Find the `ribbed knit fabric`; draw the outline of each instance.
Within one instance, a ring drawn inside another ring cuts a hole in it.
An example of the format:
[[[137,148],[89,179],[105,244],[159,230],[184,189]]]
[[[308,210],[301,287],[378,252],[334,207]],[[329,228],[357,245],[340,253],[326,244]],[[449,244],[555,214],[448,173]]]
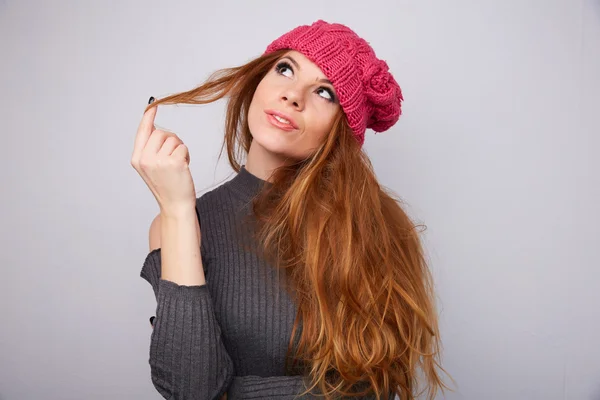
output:
[[[285,376],[285,356],[296,312],[294,303],[280,283],[285,283],[285,274],[281,274],[278,281],[276,270],[252,252],[246,250],[240,244],[253,246],[249,225],[243,223],[243,217],[248,215],[252,198],[266,182],[253,175],[244,168],[232,179],[198,198],[196,206],[201,229],[201,254],[207,284],[199,286],[183,286],[161,279],[161,249],[152,250],[145,259],[140,275],[151,284],[157,300],[156,317],[151,337],[149,359],[152,383],[165,399],[220,399],[226,391],[229,400],[246,399],[292,399],[306,388],[302,375]],[[317,398],[310,395],[301,398]]]

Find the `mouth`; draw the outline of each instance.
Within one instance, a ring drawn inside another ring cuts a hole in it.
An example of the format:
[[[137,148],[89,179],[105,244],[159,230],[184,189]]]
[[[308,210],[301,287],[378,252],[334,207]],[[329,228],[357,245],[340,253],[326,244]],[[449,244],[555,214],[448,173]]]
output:
[[[287,131],[291,131],[299,128],[294,120],[290,117],[285,114],[279,112],[274,110],[266,110],[267,118],[270,123],[275,126],[279,128]]]

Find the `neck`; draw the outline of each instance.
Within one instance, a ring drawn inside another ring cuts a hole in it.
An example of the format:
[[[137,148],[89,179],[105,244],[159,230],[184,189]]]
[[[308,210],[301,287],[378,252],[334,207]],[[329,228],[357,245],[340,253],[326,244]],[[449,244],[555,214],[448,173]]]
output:
[[[256,177],[268,182],[272,182],[272,178],[271,176],[274,170],[292,162],[287,158],[275,153],[271,152],[266,149],[255,140],[254,139],[251,143],[247,158],[245,165],[246,170]]]

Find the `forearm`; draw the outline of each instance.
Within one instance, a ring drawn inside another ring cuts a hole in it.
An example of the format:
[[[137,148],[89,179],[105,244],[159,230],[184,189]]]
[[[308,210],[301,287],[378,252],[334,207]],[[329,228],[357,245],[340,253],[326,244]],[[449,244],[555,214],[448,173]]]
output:
[[[223,397],[229,386],[234,372],[233,363],[222,341],[222,333],[215,315],[210,293],[207,285],[180,285],[166,279],[161,279],[161,248],[150,252],[146,258],[140,275],[152,285],[157,299],[157,305],[150,345],[149,360],[152,381],[156,389],[164,398],[172,400],[215,400]]]
[[[161,246],[162,268],[161,278],[175,283],[179,285],[193,286],[198,285],[203,285],[206,283],[200,250],[200,242],[201,238],[200,229],[194,207],[192,205],[190,208],[181,210],[177,212],[161,212]]]

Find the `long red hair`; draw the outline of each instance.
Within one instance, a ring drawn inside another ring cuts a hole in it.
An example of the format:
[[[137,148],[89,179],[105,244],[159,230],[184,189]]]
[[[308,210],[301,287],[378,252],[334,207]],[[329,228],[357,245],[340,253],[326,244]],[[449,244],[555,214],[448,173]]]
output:
[[[343,396],[375,394],[384,399],[393,392],[403,400],[411,400],[426,391],[430,400],[447,387],[441,378],[440,349],[441,345],[432,279],[420,240],[418,227],[402,209],[400,198],[378,183],[371,163],[356,141],[341,108],[330,131],[319,148],[309,158],[276,169],[268,186],[253,201],[257,238],[264,256],[279,270],[286,271],[290,291],[298,310],[288,348],[288,359],[299,365],[309,379],[308,392],[315,388],[327,399]],[[236,172],[240,171],[242,158],[249,152],[252,137],[247,121],[249,107],[258,84],[287,50],[282,50],[254,59],[242,66],[215,71],[200,87],[157,100],[147,108],[165,104],[207,104],[228,96],[225,133],[221,153],[226,148],[230,165]],[[419,391],[421,378],[425,383]]]

